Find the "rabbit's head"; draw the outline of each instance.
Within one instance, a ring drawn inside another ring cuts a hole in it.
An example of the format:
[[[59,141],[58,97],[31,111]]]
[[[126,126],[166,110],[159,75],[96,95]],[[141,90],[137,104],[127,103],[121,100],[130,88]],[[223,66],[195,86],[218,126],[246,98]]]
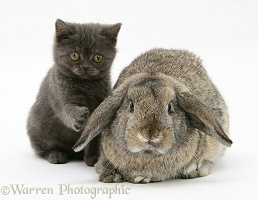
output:
[[[74,147],[75,151],[80,151],[92,138],[101,133],[103,129],[109,125],[112,133],[118,145],[122,148],[134,153],[143,153],[165,154],[169,151],[180,146],[186,139],[188,133],[188,129],[195,128],[213,137],[226,146],[230,146],[232,142],[226,135],[211,109],[198,99],[185,85],[169,76],[159,73],[140,73],[130,77],[114,90],[112,94],[102,102],[102,104],[93,112],[81,137]]]

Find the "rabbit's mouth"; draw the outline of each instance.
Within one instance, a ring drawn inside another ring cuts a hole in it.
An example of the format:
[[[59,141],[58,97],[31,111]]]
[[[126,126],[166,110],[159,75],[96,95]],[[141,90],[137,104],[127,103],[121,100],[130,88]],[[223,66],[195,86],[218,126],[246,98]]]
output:
[[[147,150],[145,151],[144,152],[144,153],[149,154],[154,154],[154,151],[152,150]]]
[[[143,147],[134,147],[128,148],[130,152],[131,151],[133,153],[141,153],[146,154],[159,155],[166,154],[168,150],[168,149],[157,148],[150,145],[146,145],[145,147],[141,146]]]
[[[173,146],[173,141],[174,141],[171,136],[171,134],[163,134],[167,132],[162,131],[164,132],[158,132],[160,133],[155,135],[157,136],[150,135],[146,136],[147,135],[138,132],[136,136],[138,137],[133,136],[133,132],[128,132],[131,134],[127,134],[126,143],[127,148],[130,152],[135,153],[141,153],[148,154],[163,155],[167,153]],[[171,137],[166,137],[169,136]]]
[[[165,154],[165,152],[164,151],[150,150],[144,150],[146,151],[142,151],[142,153],[152,155],[158,155]]]

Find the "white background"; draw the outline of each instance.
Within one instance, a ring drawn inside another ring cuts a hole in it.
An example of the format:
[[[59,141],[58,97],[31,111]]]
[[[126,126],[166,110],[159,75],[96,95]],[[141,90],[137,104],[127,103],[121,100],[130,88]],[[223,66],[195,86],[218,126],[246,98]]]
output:
[[[113,195],[112,199],[223,199],[258,199],[258,143],[257,118],[258,105],[258,0],[162,0],[156,1],[144,0],[116,1],[100,0],[84,0],[79,1],[51,0],[38,1],[32,0],[0,1],[0,132],[0,189],[7,185],[10,189],[10,184],[25,184],[25,187],[53,188],[55,194],[45,195],[36,193],[20,195],[11,194],[4,196],[0,193],[0,199],[90,199],[89,195],[81,194],[59,195],[59,184],[70,184],[74,188],[80,187],[91,188],[115,187],[115,184],[105,184],[98,182],[94,168],[87,167],[84,162],[76,161],[70,162],[64,165],[52,165],[33,154],[26,132],[26,120],[30,108],[34,101],[41,82],[46,73],[53,63],[52,54],[52,48],[55,20],[59,18],[65,21],[83,23],[92,22],[107,23],[111,24],[119,22],[123,24],[118,39],[118,53],[112,68],[112,79],[114,83],[121,70],[125,67],[139,54],[153,47],[187,49],[194,52],[201,57],[210,76],[225,98],[229,108],[231,129],[231,138],[234,142],[233,146],[226,153],[215,165],[211,174],[206,177],[189,180],[178,180],[142,185],[135,185],[128,183],[118,184],[120,188],[130,188],[129,195]],[[95,199],[108,199],[107,195],[99,194]]]

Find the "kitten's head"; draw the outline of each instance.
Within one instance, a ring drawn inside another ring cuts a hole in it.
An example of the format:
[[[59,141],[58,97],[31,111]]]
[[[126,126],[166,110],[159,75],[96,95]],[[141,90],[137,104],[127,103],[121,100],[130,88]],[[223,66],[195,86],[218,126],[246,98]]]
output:
[[[97,79],[109,75],[110,68],[115,57],[116,53],[116,48],[117,36],[120,29],[121,25],[120,23],[112,25],[91,24],[77,24],[64,22],[58,18],[55,25],[56,31],[54,47],[54,60],[56,64],[56,67],[68,76],[77,77],[81,79]]]

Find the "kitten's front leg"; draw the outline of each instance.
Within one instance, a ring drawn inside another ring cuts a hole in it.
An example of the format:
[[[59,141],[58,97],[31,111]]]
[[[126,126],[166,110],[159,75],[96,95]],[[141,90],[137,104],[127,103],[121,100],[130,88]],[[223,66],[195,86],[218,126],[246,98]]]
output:
[[[63,120],[67,122],[67,124],[66,125],[71,128],[77,132],[81,131],[84,127],[89,116],[89,109],[86,107],[82,107],[75,105],[67,105],[65,111],[65,116],[66,120]]]

